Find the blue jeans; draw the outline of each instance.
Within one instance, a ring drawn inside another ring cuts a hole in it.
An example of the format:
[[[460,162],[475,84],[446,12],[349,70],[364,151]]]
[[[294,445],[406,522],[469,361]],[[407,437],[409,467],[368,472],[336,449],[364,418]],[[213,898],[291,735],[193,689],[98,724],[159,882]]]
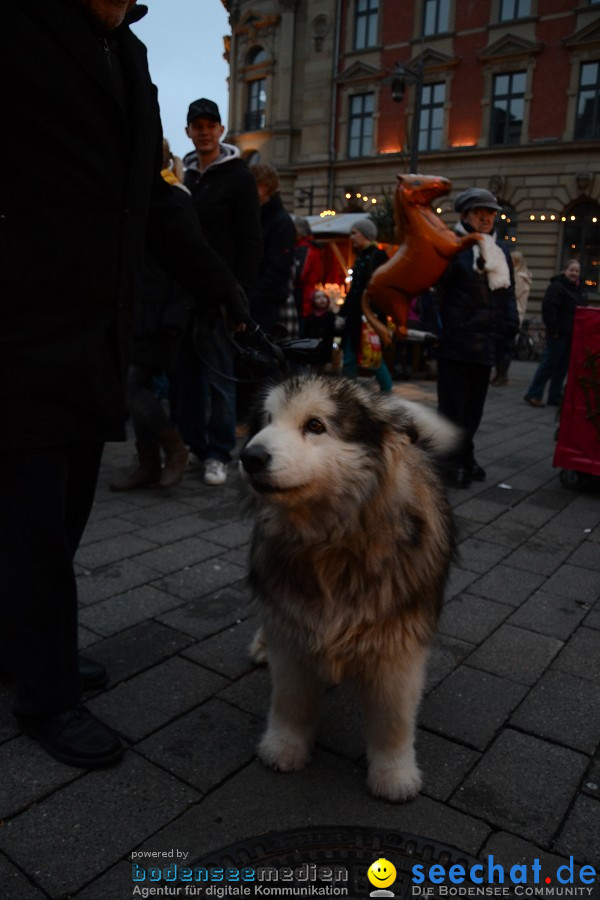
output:
[[[233,348],[228,340],[222,320],[218,317],[212,330],[203,320],[201,327],[196,329],[190,328],[182,337],[178,351],[174,392],[175,408],[175,420],[185,442],[200,460],[217,459],[224,463],[229,462],[236,443],[236,389]]]
[[[546,384],[549,380],[548,401],[551,405],[559,405],[561,400],[562,388],[568,370],[571,338],[561,337],[554,338],[548,337],[545,351],[536,371],[532,381],[525,395],[525,399],[535,399],[542,400]]]

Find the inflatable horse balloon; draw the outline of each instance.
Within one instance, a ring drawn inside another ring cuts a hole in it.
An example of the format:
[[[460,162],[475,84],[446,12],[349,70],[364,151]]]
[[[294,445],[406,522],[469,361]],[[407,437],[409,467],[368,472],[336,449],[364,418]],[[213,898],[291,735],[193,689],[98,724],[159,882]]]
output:
[[[444,177],[413,174],[398,175],[398,183],[395,195],[395,220],[397,236],[400,246],[391,258],[373,272],[362,299],[363,312],[369,321],[383,337],[382,331],[387,331],[371,310],[371,302],[384,314],[391,317],[396,324],[399,337],[405,336],[409,304],[412,298],[424,292],[437,282],[446,269],[451,257],[475,244],[482,236],[476,233],[460,236],[451,231],[431,208],[430,203],[435,199],[450,192],[452,182]]]

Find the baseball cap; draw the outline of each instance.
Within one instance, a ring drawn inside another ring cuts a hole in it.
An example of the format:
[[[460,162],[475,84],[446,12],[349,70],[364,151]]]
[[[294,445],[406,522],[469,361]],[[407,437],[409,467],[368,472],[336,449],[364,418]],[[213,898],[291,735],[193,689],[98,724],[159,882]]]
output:
[[[456,212],[462,213],[478,207],[496,210],[501,210],[502,208],[498,203],[496,198],[492,192],[486,189],[474,187],[465,190],[458,194],[454,203],[454,208]]]
[[[202,117],[211,119],[221,124],[221,119],[218,106],[215,102],[205,98],[201,98],[192,102],[189,107],[187,115],[187,125],[196,118]]]

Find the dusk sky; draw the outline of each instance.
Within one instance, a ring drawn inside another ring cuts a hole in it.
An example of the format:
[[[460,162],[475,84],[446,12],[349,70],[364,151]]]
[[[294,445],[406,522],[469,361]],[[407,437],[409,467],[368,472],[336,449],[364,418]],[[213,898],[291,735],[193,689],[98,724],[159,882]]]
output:
[[[173,152],[181,157],[193,147],[184,132],[187,109],[192,100],[206,96],[218,104],[224,124],[227,125],[228,97],[227,77],[228,66],[223,58],[223,36],[229,32],[228,16],[220,0],[144,0],[149,10],[144,19],[132,28],[147,47],[150,70],[154,82],[158,87],[164,135],[168,138]]]

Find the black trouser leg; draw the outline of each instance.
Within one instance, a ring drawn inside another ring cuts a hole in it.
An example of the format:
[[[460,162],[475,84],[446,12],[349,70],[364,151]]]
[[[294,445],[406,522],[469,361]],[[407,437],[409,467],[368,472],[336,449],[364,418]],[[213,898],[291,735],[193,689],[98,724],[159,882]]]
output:
[[[470,471],[474,464],[474,438],[481,421],[489,384],[491,367],[473,363],[465,363],[453,360],[439,359],[438,364],[438,404],[440,412],[463,430],[463,439],[459,449],[448,462],[449,466],[460,467]]]
[[[102,451],[101,442],[63,445],[58,447],[0,451],[0,562],[3,584],[0,594],[0,665],[16,676],[15,712],[20,715],[48,715],[64,711],[78,701],[81,691],[77,657],[77,596],[73,560],[92,506]]]

